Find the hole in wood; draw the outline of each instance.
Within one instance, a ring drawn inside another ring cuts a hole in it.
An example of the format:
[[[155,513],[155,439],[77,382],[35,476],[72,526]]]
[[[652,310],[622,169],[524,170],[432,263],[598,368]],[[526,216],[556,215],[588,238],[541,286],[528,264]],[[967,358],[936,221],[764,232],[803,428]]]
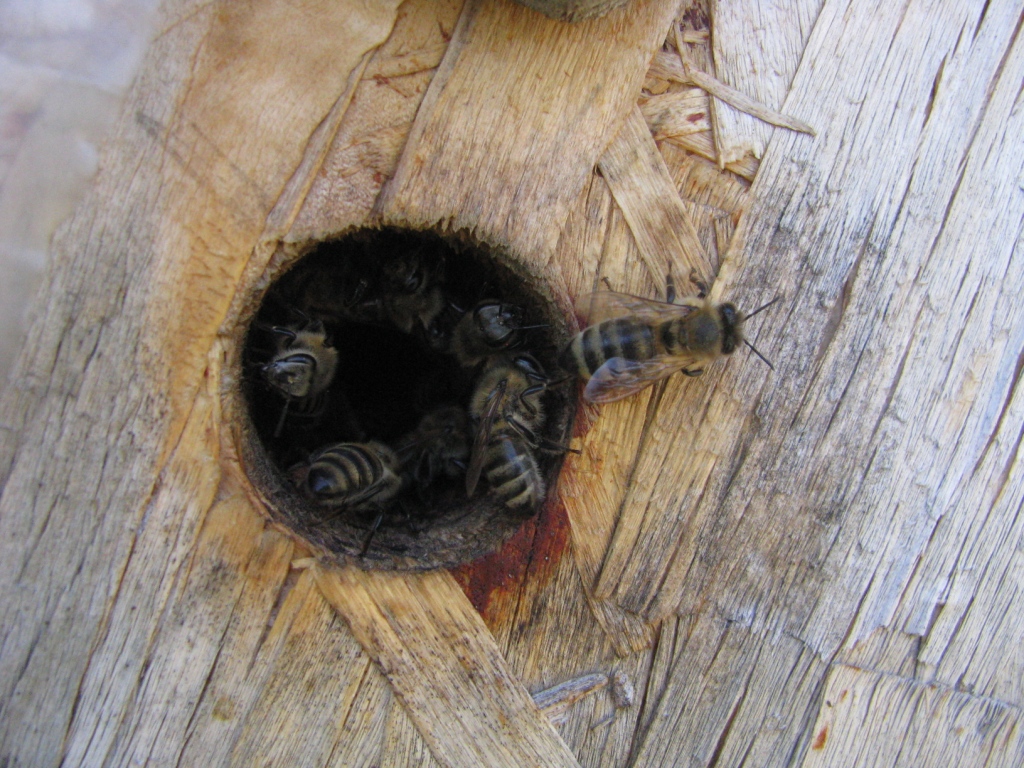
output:
[[[339,239],[310,245],[268,289],[247,327],[242,358],[243,436],[242,457],[250,477],[274,518],[325,555],[375,568],[421,569],[462,564],[494,550],[542,506],[558,470],[573,408],[574,386],[561,386],[555,357],[568,338],[564,320],[532,277],[486,247],[422,231],[361,230]]]

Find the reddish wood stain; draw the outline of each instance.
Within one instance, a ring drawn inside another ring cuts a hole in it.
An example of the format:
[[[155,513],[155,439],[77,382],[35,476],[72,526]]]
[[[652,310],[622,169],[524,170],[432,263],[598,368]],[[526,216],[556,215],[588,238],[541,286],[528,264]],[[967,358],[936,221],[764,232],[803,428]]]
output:
[[[701,121],[706,117],[705,113],[695,113],[690,115],[686,118],[688,122],[695,123]]]
[[[513,536],[496,552],[450,571],[482,618],[491,628],[499,623],[500,616],[491,615],[490,607],[496,603],[500,605],[504,601],[494,601],[496,597],[514,592],[527,582],[535,586],[548,582],[569,545],[571,531],[566,508],[556,488],[538,515],[525,522]],[[594,424],[597,410],[586,405],[580,396],[573,424],[573,438],[582,438]],[[561,475],[572,472],[575,463],[573,454],[568,454],[563,463]]]
[[[532,583],[548,581],[569,543],[569,525],[566,510],[560,499],[554,498],[547,503],[538,515],[528,521],[496,552],[455,569],[451,572],[476,609],[490,626],[497,617],[489,616],[488,610],[497,595],[517,590],[527,579]]]
[[[816,736],[812,745],[812,750],[820,750],[824,748],[827,741],[828,731],[828,727],[826,724]]]

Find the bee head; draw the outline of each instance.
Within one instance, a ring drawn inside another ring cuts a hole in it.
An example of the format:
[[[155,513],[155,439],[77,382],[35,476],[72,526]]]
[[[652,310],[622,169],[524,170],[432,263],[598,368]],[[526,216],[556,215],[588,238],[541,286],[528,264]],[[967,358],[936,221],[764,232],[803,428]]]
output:
[[[475,308],[473,317],[480,334],[488,346],[498,349],[511,345],[516,339],[516,334],[522,323],[522,310],[516,306],[492,300],[483,301]]]
[[[263,366],[261,370],[268,386],[289,398],[303,398],[308,395],[312,386],[317,366],[315,358],[311,355],[304,353],[298,353],[277,359]]]
[[[386,288],[400,293],[413,294],[418,292],[425,282],[426,276],[423,262],[418,251],[395,258],[382,266],[382,276]]]
[[[719,312],[722,328],[722,354],[732,354],[743,340],[742,330],[743,326],[743,318],[733,303],[724,303],[719,306]]]

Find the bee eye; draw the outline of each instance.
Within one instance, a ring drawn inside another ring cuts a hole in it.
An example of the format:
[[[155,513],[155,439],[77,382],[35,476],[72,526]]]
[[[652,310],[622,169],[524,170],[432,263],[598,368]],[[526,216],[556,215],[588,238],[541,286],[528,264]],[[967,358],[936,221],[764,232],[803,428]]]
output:
[[[478,460],[479,487],[469,496],[466,487],[477,429],[495,420],[470,408],[488,366],[500,360],[502,377],[488,401],[527,409],[499,441],[492,455],[517,471],[535,464],[528,509],[535,512],[560,465],[561,457],[536,446],[564,443],[576,396],[571,387],[545,392],[557,351],[569,341],[564,318],[545,298],[552,292],[523,282],[521,267],[474,243],[448,241],[435,233],[372,229],[295,249],[304,255],[291,263],[283,250],[269,261],[280,274],[253,281],[267,289],[238,335],[243,338],[235,378],[242,386],[225,410],[235,427],[243,467],[270,517],[313,548],[344,564],[359,559],[361,566],[414,569],[454,566],[477,558],[507,540],[528,515],[500,495]],[[471,362],[456,331],[469,334],[482,352]]]

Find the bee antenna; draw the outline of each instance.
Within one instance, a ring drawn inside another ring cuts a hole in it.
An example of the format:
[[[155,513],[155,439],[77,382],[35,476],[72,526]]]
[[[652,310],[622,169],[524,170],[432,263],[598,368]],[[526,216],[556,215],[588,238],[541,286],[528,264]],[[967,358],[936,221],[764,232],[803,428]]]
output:
[[[767,303],[758,308],[746,316],[745,320],[748,320],[759,313],[768,308],[783,298],[781,295],[776,297]]]
[[[310,316],[305,312],[297,307],[293,306],[289,307],[290,311],[302,321],[307,324],[311,322]]]
[[[536,324],[534,325],[519,326],[516,330],[529,330],[536,329],[549,328],[551,324]]]
[[[752,343],[744,338],[744,343],[764,362],[768,365],[770,369],[774,371],[774,367],[771,362],[760,353]]]

